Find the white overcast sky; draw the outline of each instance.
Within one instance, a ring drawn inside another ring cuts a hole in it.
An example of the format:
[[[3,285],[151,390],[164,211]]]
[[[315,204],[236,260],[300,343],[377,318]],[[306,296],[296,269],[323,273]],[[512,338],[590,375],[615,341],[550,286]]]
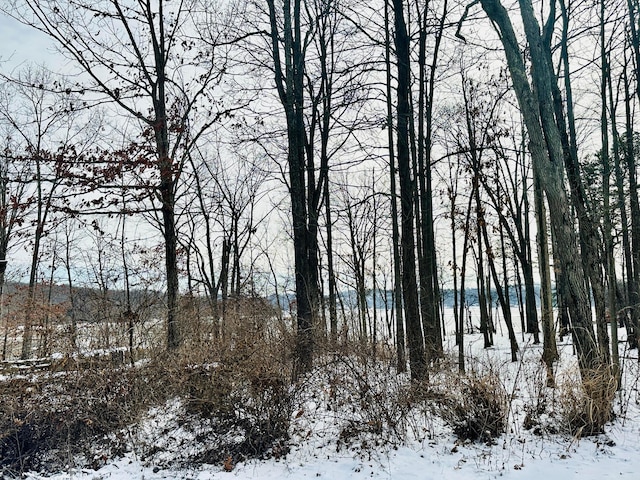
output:
[[[8,74],[13,70],[29,62],[39,64],[43,64],[55,70],[55,64],[62,64],[60,54],[56,52],[50,39],[45,35],[31,27],[23,25],[15,20],[0,13],[0,68],[3,74]]]

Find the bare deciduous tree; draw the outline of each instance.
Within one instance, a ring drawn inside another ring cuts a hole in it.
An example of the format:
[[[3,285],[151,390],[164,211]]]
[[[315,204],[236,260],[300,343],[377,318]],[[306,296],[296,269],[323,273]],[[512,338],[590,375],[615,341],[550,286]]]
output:
[[[180,331],[177,318],[178,282],[176,221],[176,185],[186,161],[186,154],[197,140],[221,115],[210,94],[225,66],[214,61],[215,46],[204,46],[197,35],[200,25],[194,0],[176,2],[143,0],[54,1],[12,0],[3,9],[7,14],[53,38],[60,50],[82,73],[79,83],[72,89],[83,95],[87,105],[108,102],[116,105],[120,111],[141,124],[141,131],[146,131],[153,147],[151,154],[156,168],[156,177],[151,195],[158,195],[161,228],[164,241],[165,268],[167,295],[167,346],[171,349],[180,346]]]

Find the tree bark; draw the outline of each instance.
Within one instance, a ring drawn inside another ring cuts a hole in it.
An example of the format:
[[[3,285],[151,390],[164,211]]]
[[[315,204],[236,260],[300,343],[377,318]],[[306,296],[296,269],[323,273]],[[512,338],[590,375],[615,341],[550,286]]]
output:
[[[410,74],[410,65],[409,42],[404,15],[404,2],[400,0],[393,0],[393,6],[395,21],[395,41],[397,60],[397,76],[398,80],[397,91],[397,155],[400,184],[401,218],[402,285],[407,329],[411,375],[412,380],[417,381],[425,380],[428,374],[425,356],[424,341],[420,317],[417,288],[414,227],[414,204],[415,182],[411,177],[411,166],[409,144],[409,124],[412,113],[409,98]]]
[[[514,88],[529,136],[529,149],[532,156],[535,174],[543,186],[549,205],[552,228],[555,234],[557,260],[567,280],[569,306],[573,322],[572,332],[582,374],[584,379],[601,365],[593,329],[592,318],[582,264],[574,258],[579,246],[574,225],[575,220],[570,209],[563,181],[563,156],[562,145],[552,110],[550,76],[542,49],[539,27],[530,3],[525,0],[520,0],[520,8],[531,53],[537,98],[533,94],[526,73],[523,60],[511,22],[505,9],[498,0],[481,0],[482,7],[500,31]]]
[[[389,18],[389,4],[391,0],[385,0],[385,36],[386,92],[387,122],[390,182],[392,238],[394,281],[394,306],[396,322],[396,355],[398,373],[406,372],[405,332],[404,325],[402,290],[401,261],[400,246],[400,234],[398,224],[398,214],[395,158],[393,128],[392,96],[391,49],[391,44]]]

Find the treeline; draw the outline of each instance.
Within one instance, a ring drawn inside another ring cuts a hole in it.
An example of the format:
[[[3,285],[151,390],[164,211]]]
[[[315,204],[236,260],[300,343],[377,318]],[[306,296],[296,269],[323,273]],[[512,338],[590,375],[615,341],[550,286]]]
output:
[[[557,288],[557,309],[562,326],[571,330],[583,377],[605,370],[619,376],[617,320],[623,321],[630,346],[637,347],[640,274],[640,207],[637,182],[638,136],[633,126],[640,94],[638,1],[564,2],[437,1],[283,0],[248,1],[156,0],[49,1],[11,0],[0,7],[5,15],[50,37],[57,50],[49,69],[28,65],[10,69],[3,62],[0,113],[3,143],[0,182],[0,285],[8,274],[28,278],[27,296],[34,303],[40,282],[65,284],[71,293],[88,284],[125,291],[120,313],[137,314],[131,292],[142,289],[164,290],[165,347],[173,351],[194,340],[184,298],[198,299],[198,316],[224,320],[229,299],[295,295],[295,373],[302,374],[312,368],[317,342],[339,343],[347,321],[361,325],[353,336],[376,345],[378,332],[368,326],[368,291],[393,290],[393,338],[397,369],[419,382],[428,378],[429,366],[443,355],[443,288],[452,288],[460,369],[464,371],[464,326],[468,287],[476,290],[485,347],[494,343],[489,307],[495,293],[508,331],[514,361],[519,349],[510,307],[514,293],[522,309],[526,332],[542,344],[551,379],[556,358],[553,288]],[[32,357],[41,314],[28,306],[20,322],[21,357]],[[358,307],[345,314],[339,291],[354,290]],[[224,339],[224,321],[217,321],[200,341]],[[29,260],[19,268],[11,262],[18,253]],[[536,308],[536,284],[540,284],[540,311]]]

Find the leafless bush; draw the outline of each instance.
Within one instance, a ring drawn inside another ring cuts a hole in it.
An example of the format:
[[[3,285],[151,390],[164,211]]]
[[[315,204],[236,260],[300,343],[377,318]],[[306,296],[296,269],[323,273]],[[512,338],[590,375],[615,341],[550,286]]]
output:
[[[396,443],[404,439],[406,432],[406,419],[410,406],[407,400],[408,385],[385,368],[385,364],[364,356],[355,357],[341,356],[337,360],[337,364],[342,373],[332,377],[329,392],[335,403],[351,404],[351,414],[346,426],[341,431],[339,440],[347,444],[365,434],[377,437],[376,442]]]
[[[207,450],[200,450],[196,457],[185,457],[186,462],[218,463],[230,457],[235,461],[240,458],[285,454],[295,389],[290,385],[290,356],[286,342],[275,342],[265,336],[247,335],[229,343],[221,342],[191,344],[176,352],[156,351],[137,352],[147,358],[133,367],[120,361],[113,364],[112,354],[101,357],[67,357],[49,362],[48,370],[33,371],[27,378],[10,377],[0,385],[0,473],[14,474],[30,470],[58,471],[69,466],[102,466],[93,464],[96,449],[105,457],[118,456],[140,445],[132,445],[130,433],[151,408],[162,406],[176,398],[184,408],[183,421],[206,426],[212,437],[202,444],[212,446]],[[148,445],[138,451],[145,457],[152,458],[154,445]]]
[[[214,339],[206,344],[193,338],[178,354],[167,355],[163,362],[168,384],[172,386],[174,396],[182,401],[188,421],[200,424],[207,433],[209,448],[198,450],[191,459],[186,454],[181,461],[185,462],[221,464],[228,460],[234,463],[242,459],[284,454],[287,450],[288,432],[296,391],[291,382],[291,354],[288,340],[278,341],[265,332],[257,336],[253,326],[236,325],[232,332],[226,331],[229,336]]]
[[[33,374],[30,379],[14,378],[3,382],[0,397],[0,470],[10,474],[31,470],[52,472],[65,467],[75,455],[84,454],[88,451],[93,440],[135,421],[145,409],[150,397],[149,388],[154,384],[147,372],[95,369],[85,369],[59,373],[54,376],[48,373]]]
[[[436,407],[436,411],[460,439],[466,440],[491,442],[497,437],[505,432],[508,412],[508,396],[497,375],[491,371],[481,375],[475,372],[465,375],[449,375],[444,382],[431,391]]]

